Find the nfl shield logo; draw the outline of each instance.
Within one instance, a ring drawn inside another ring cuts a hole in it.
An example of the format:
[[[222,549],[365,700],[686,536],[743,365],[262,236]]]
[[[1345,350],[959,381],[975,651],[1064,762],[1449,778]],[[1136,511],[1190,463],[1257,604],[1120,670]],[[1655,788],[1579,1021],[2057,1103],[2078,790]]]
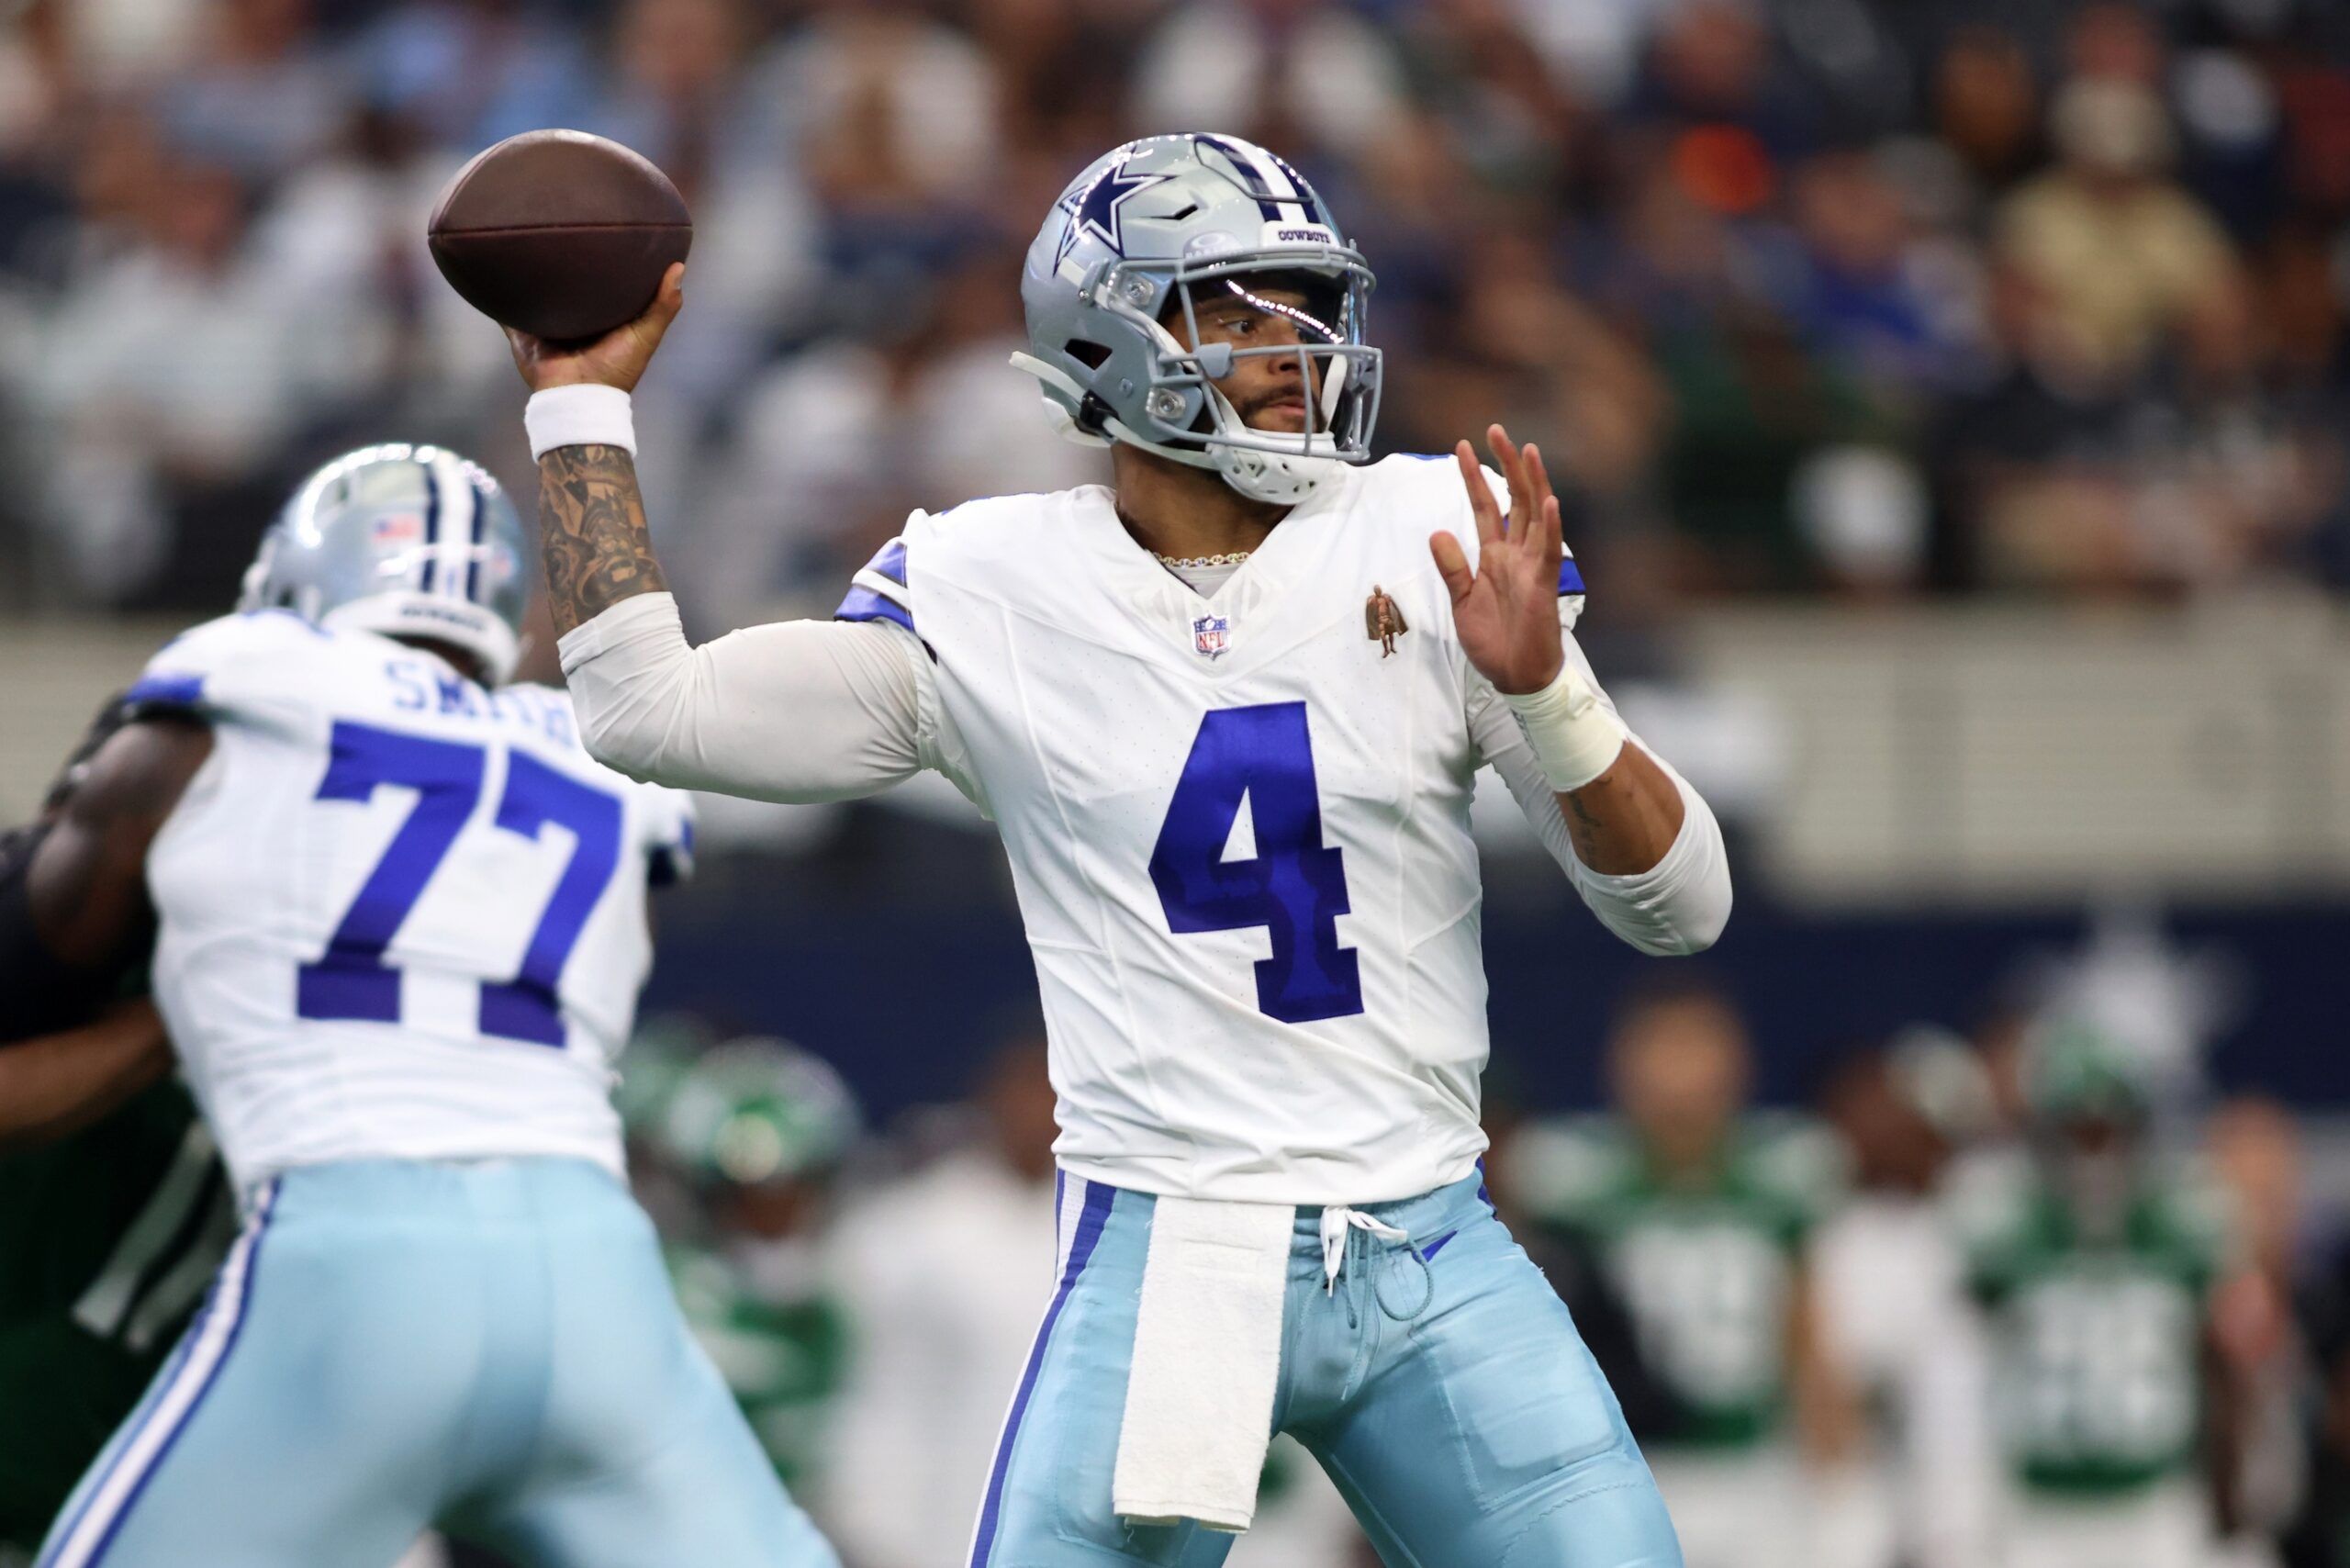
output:
[[[1221,615],[1207,615],[1194,619],[1192,623],[1195,651],[1208,659],[1215,659],[1229,649],[1228,618]]]

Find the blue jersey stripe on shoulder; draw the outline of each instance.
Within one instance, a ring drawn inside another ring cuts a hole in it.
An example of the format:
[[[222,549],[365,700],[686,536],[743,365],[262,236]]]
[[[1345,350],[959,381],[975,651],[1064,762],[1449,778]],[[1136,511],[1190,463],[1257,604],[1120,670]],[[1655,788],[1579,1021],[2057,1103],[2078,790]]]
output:
[[[196,709],[202,704],[205,677],[200,674],[176,675],[162,674],[144,676],[125,693],[124,701],[134,708],[160,708]]]
[[[907,586],[906,548],[903,539],[893,539],[879,551],[868,564],[867,568],[901,586]]]
[[[1557,592],[1562,596],[1570,594],[1582,594],[1586,592],[1584,582],[1576,561],[1571,556],[1561,561]]]
[[[912,616],[907,609],[870,588],[853,585],[834,615],[835,620],[856,621],[888,620],[911,632],[916,631]]]
[[[867,588],[857,586],[851,588],[834,616],[836,621],[856,622],[887,621],[921,638],[911,613],[902,606]],[[935,650],[925,640],[922,640],[923,648],[934,664],[937,660]]]

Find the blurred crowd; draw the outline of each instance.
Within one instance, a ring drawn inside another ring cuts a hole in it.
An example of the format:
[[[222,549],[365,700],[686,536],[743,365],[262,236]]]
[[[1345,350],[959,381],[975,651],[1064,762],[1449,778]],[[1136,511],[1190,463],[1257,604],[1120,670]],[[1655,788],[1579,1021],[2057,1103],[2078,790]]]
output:
[[[1967,1036],[1923,1024],[1834,1057],[1800,1110],[1754,1107],[1755,1043],[1735,1000],[1699,979],[1639,989],[1619,1000],[1606,1053],[1610,1105],[1595,1114],[1535,1116],[1489,1102],[1488,1195],[1572,1309],[1666,1493],[1690,1568],[2346,1568],[2350,1547],[2350,1234],[2310,1189],[2301,1126],[2273,1101],[2202,1094],[2164,1042],[2077,986],[2001,1010]],[[631,1052],[622,1093],[637,1182],[666,1233],[681,1301],[786,1477],[856,1568],[931,1568],[961,1551],[1009,1394],[1024,1364],[1054,1254],[1053,1113],[1041,1039],[1018,1028],[981,1059],[968,1100],[872,1129],[835,1071],[778,1038],[722,1038],[676,1017],[651,1025]],[[1375,1559],[1308,1455],[1284,1443],[1268,1466],[1264,1511],[1232,1559],[1241,1568],[1374,1568]]]
[[[2350,582],[2343,336],[2350,249],[2350,9],[2323,0],[16,0],[0,6],[0,591],[20,603],[214,609],[289,481],[334,448],[393,435],[450,442],[526,481],[503,342],[441,284],[421,241],[433,196],[464,156],[519,129],[569,124],[622,139],[671,173],[697,215],[688,310],[639,399],[663,556],[705,628],[828,604],[909,507],[1091,478],[1100,456],[1057,442],[1005,355],[1017,343],[1017,258],[1055,194],[1104,147],[1151,130],[1232,129],[1280,149],[1320,185],[1379,272],[1372,332],[1393,353],[1381,446],[1438,451],[1496,416],[1556,454],[1601,617],[1652,622],[1703,596],[1751,593],[2176,595],[2254,581]]]

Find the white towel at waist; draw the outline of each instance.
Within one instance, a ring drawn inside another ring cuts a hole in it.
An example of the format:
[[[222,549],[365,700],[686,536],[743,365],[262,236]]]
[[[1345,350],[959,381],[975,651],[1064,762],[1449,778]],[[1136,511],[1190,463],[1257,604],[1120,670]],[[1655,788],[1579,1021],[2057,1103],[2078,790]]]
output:
[[[1113,1477],[1113,1510],[1136,1523],[1166,1523],[1190,1518],[1214,1529],[1246,1531],[1254,1518],[1258,1484],[1268,1450],[1280,1365],[1287,1270],[1295,1211],[1290,1206],[1164,1197],[1156,1198]]]

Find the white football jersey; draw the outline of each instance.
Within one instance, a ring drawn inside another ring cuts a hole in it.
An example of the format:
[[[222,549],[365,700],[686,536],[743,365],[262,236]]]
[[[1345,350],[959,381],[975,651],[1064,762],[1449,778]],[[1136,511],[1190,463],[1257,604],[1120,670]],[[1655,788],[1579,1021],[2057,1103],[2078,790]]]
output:
[[[196,628],[159,652],[130,695],[142,705],[192,711],[210,722],[215,748],[151,846],[147,876],[160,918],[153,989],[186,1071],[240,1189],[288,1167],[352,1159],[569,1156],[621,1170],[620,1127],[607,1091],[651,961],[646,885],[689,864],[692,823],[686,796],[621,778],[584,753],[565,693],[534,685],[485,690],[431,654],[364,631],[324,631],[284,610],[233,615]]]
[[[1056,1154],[1073,1174],[1158,1193],[1291,1204],[1365,1203],[1416,1195],[1469,1173],[1483,1149],[1478,1084],[1488,1049],[1478,857],[1468,828],[1473,775],[1495,761],[1572,873],[1577,874],[1553,799],[1506,705],[1464,658],[1427,539],[1446,528],[1474,555],[1474,523],[1453,461],[1402,457],[1343,473],[1288,515],[1238,572],[1203,599],[1128,536],[1104,487],[976,501],[937,517],[921,513],[857,577],[840,615],[902,625],[928,649],[921,760],[953,778],[1002,827],[1038,975],[1062,1129]],[[1580,607],[1583,582],[1571,560],[1561,577],[1563,613]],[[1377,634],[1378,595],[1392,602],[1393,645]]]

